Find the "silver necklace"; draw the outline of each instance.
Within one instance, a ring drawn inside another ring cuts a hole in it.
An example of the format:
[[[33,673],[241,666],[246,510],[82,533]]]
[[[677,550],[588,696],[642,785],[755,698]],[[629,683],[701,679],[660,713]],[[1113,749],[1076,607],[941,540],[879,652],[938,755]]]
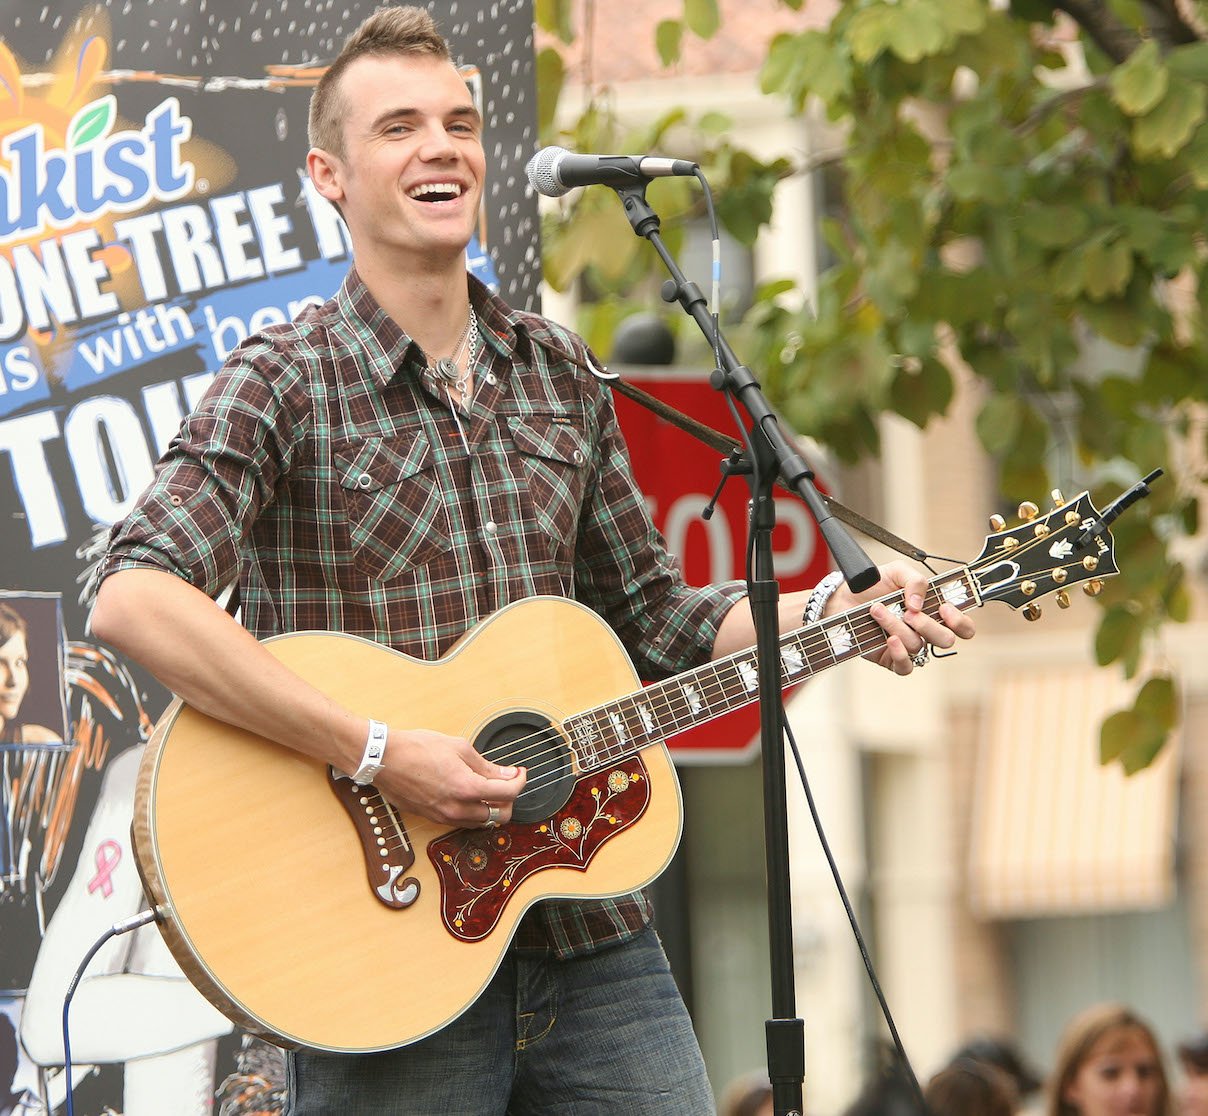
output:
[[[460,392],[467,376],[459,370],[458,362],[461,355],[476,328],[476,317],[470,305],[465,328],[454,351],[450,356],[437,359],[432,366],[437,375],[448,383],[453,384]]]

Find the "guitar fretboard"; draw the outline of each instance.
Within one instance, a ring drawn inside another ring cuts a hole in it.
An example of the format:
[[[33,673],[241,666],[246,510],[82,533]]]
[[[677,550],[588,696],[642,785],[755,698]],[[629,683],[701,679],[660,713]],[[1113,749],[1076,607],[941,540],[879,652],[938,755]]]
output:
[[[581,771],[588,771],[624,760],[642,748],[758,700],[758,662],[755,648],[750,648],[567,718],[563,723]],[[885,631],[871,618],[867,604],[782,635],[779,646],[782,688],[801,682],[837,664],[874,651],[886,643]],[[967,566],[935,578],[929,585],[923,610],[935,617],[942,602],[966,611],[980,603]],[[891,611],[904,612],[902,592],[879,598]]]

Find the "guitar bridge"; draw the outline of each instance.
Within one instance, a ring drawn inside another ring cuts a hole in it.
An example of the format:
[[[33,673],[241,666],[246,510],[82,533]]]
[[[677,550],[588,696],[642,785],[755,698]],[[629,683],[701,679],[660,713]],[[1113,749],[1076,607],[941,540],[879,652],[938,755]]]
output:
[[[404,874],[414,865],[414,852],[395,811],[372,786],[363,786],[329,766],[328,771],[329,785],[351,819],[363,852],[368,884],[377,899],[391,909],[404,909],[415,903],[420,891],[420,880]]]

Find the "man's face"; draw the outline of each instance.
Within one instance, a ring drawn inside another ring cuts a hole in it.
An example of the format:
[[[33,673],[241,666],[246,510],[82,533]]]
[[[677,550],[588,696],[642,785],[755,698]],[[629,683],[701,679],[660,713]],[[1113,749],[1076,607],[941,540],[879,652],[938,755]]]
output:
[[[15,719],[28,688],[29,680],[27,659],[28,655],[25,635],[18,630],[0,646],[0,721],[7,722]]]
[[[354,61],[340,77],[339,92],[345,112],[342,124],[345,148],[343,156],[311,152],[309,167],[317,187],[325,197],[338,203],[350,231],[358,261],[368,254],[397,259],[399,252],[412,255],[420,266],[445,263],[463,253],[476,227],[485,173],[485,160],[481,140],[481,119],[465,82],[450,62],[430,56],[365,56]]]

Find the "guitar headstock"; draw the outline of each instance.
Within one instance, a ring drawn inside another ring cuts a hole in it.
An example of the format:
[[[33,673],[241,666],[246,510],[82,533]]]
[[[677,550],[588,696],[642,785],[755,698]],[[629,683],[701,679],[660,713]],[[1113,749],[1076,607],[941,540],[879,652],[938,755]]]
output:
[[[1016,609],[1023,609],[1027,619],[1035,620],[1042,614],[1036,600],[1053,592],[1061,608],[1069,607],[1068,587],[1082,582],[1087,595],[1098,595],[1103,579],[1119,572],[1114,559],[1114,542],[1105,524],[1111,521],[1096,509],[1086,491],[1067,503],[1058,491],[1053,493],[1055,508],[1042,516],[1034,503],[1020,505],[1020,525],[1007,529],[1000,516],[991,518],[995,533],[987,537],[982,553],[967,568],[983,600],[1001,600]]]

